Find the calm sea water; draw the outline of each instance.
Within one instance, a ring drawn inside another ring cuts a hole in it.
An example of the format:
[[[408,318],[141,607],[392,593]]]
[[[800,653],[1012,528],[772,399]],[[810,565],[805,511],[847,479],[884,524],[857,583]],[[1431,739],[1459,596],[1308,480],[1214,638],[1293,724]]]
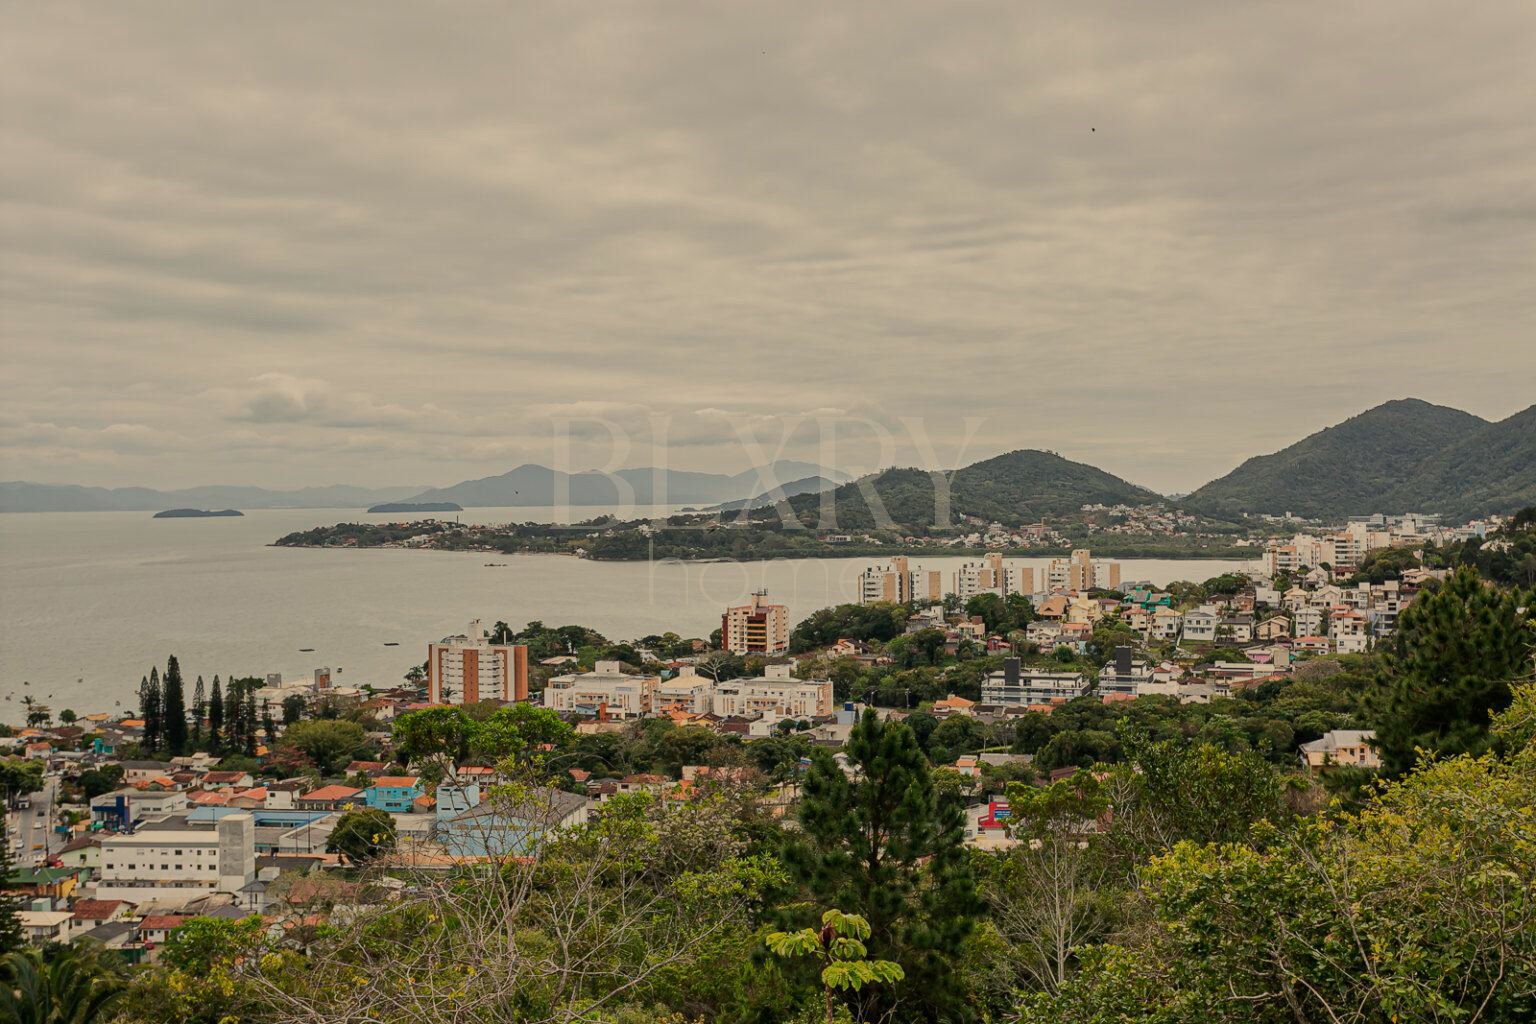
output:
[[[493,556],[429,551],[276,549],[267,545],[284,533],[366,516],[354,510],[257,510],[241,518],[158,520],[142,512],[0,514],[0,720],[18,720],[20,697],[29,693],[58,710],[97,711],[132,705],[139,677],[175,653],[187,678],[282,673],[288,679],[305,677],[322,665],[339,671],[337,683],[390,685],[424,659],[427,642],[464,629],[469,620],[586,624],[617,640],[670,630],[702,637],[718,626],[721,609],[761,587],[798,617],[854,596],[857,576],[870,559],[813,559],[742,563],[598,563],[559,555]],[[1126,580],[1203,579],[1247,564],[1221,561],[1123,560]],[[568,521],[567,512],[547,509],[470,509],[461,515],[467,522]],[[921,559],[923,567],[949,572],[965,558]],[[1019,564],[1043,565],[1045,560],[1020,558]],[[601,510],[579,509],[581,519]]]

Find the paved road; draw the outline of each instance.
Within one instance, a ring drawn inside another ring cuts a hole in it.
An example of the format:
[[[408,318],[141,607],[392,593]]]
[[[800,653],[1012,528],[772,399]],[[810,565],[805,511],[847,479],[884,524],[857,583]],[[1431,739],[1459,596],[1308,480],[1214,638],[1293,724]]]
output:
[[[14,862],[19,866],[31,866],[44,860],[63,844],[62,838],[54,833],[54,805],[57,800],[59,780],[54,776],[45,777],[43,789],[26,797],[31,807],[17,810],[7,815],[7,824],[10,830],[6,840],[10,843]],[[39,843],[41,848],[34,849]]]

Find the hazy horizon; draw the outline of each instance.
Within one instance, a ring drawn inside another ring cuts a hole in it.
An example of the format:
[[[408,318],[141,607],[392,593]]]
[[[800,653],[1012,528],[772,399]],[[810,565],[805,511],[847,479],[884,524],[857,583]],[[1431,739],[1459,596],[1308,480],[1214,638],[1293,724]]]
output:
[[[1048,449],[1163,493],[1183,492],[1387,400],[1413,396],[1497,421],[1531,404],[1536,332],[1536,7],[1113,4],[1082,8],[900,2],[869,4],[510,6],[477,2],[447,10],[356,5],[5,4],[3,8],[3,256],[0,479],[95,486],[440,486],[533,463],[579,468],[657,464],[688,470],[735,472],[778,456],[858,473],[890,464],[949,468],[1018,448]],[[830,463],[816,420],[838,424]]]

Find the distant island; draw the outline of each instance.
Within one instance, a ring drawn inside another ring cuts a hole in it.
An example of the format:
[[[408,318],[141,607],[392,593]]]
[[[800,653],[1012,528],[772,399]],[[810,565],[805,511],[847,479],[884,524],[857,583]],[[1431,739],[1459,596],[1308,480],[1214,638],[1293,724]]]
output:
[[[154,514],[153,518],[199,518],[222,517],[242,517],[243,513],[235,509],[209,510],[189,508],[179,508],[160,511]]]
[[[438,501],[417,503],[405,502],[388,502],[372,506],[366,510],[370,513],[416,513],[439,512],[458,512],[463,511],[462,506],[453,502]]]

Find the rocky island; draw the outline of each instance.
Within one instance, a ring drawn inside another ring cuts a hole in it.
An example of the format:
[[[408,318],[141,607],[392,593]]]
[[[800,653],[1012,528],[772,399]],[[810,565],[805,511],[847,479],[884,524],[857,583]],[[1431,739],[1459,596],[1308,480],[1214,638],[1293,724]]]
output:
[[[155,513],[153,518],[199,518],[222,517],[242,517],[243,513],[235,509],[209,510],[186,508],[179,508],[160,511]]]

